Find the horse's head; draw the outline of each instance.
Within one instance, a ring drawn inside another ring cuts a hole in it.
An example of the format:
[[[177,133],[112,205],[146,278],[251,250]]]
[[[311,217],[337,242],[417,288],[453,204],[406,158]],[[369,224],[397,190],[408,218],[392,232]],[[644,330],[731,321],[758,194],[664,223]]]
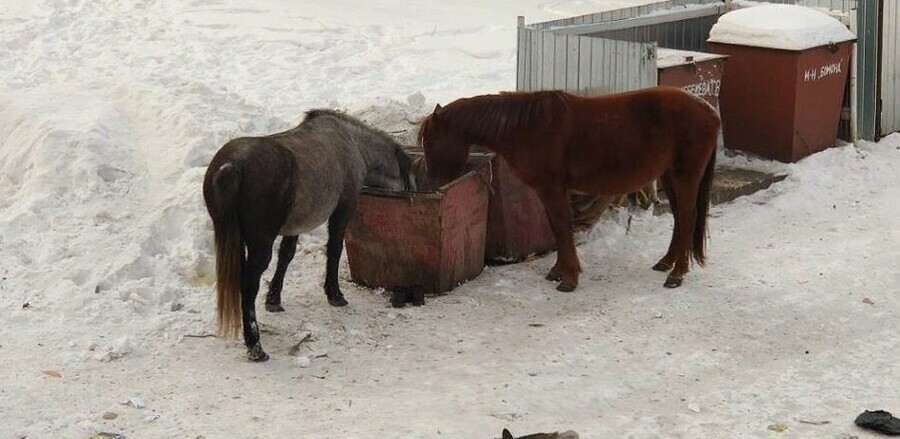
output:
[[[441,106],[437,105],[434,111],[421,122],[418,138],[418,143],[424,150],[427,169],[431,182],[436,187],[443,186],[458,177],[464,172],[468,156],[469,144],[458,131],[454,130],[448,122]]]

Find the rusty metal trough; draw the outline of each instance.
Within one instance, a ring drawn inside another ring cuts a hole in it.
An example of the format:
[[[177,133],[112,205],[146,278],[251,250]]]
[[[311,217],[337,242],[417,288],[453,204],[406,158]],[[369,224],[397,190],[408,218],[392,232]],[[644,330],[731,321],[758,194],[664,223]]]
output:
[[[490,156],[471,156],[468,173],[433,192],[395,192],[369,188],[363,190],[354,216],[349,223],[345,240],[352,281],[374,288],[421,287],[428,294],[447,292],[464,282],[478,276],[483,270],[485,258],[485,240],[489,199],[490,171]]]
[[[518,262],[533,254],[538,254],[555,250],[556,244],[542,203],[534,191],[514,175],[505,160],[498,156],[493,159],[491,165],[492,179],[491,177],[492,190],[489,206],[485,248],[487,261],[493,263],[503,263]]]

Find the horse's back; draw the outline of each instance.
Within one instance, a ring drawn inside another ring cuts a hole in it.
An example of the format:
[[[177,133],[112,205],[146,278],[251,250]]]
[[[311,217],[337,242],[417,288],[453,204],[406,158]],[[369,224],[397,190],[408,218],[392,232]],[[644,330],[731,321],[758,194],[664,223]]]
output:
[[[345,122],[329,113],[320,110],[311,112],[300,126],[288,132],[269,136],[269,138],[279,143],[293,154],[301,168],[301,173],[310,174],[316,174],[327,171],[332,178],[359,180],[365,175],[365,164],[358,146],[348,131]]]
[[[688,156],[707,156],[715,144],[719,122],[715,110],[704,101],[674,87],[655,87],[630,92],[586,98],[572,96],[570,100],[570,118],[566,145],[571,183],[578,189],[612,195],[634,191],[656,178],[673,165]]]
[[[622,93],[595,97],[571,97],[570,111],[573,134],[582,142],[586,140],[609,146],[603,149],[612,154],[629,154],[650,153],[649,149],[663,146],[659,140],[682,142],[688,141],[692,134],[715,132],[719,129],[719,119],[714,108],[705,101],[678,88],[662,86]]]
[[[715,109],[706,101],[679,88],[668,86],[658,86],[649,88],[600,96],[584,97],[569,95],[570,107],[574,111],[594,118],[601,117],[600,121],[612,122],[616,124],[638,125],[663,124],[679,119],[692,123],[717,124],[718,116]]]
[[[718,130],[720,122],[719,116],[715,108],[705,100],[680,88],[669,86],[660,86],[646,89],[646,94],[652,95],[655,94],[662,103],[663,111],[666,111],[669,117],[680,119],[694,125],[694,128],[701,127],[705,129]]]

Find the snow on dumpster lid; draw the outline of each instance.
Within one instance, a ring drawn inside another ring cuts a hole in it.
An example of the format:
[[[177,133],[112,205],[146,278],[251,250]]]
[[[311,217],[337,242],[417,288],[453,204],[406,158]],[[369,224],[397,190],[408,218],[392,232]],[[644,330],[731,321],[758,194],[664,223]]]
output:
[[[661,69],[671,67],[716,59],[722,59],[727,57],[720,54],[663,48],[658,48],[657,53],[657,68]]]
[[[732,11],[721,16],[711,30],[708,42],[732,44],[788,50],[802,50],[855,39],[855,35],[839,21],[822,12],[802,6],[782,4],[767,4]]]

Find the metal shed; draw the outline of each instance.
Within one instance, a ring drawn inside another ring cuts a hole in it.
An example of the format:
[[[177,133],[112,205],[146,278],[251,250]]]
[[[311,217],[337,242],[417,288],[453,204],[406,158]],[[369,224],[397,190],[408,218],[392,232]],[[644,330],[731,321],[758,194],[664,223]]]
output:
[[[878,95],[880,99],[879,120],[880,125],[876,129],[879,135],[883,135],[900,130],[900,3],[896,0],[881,0],[881,28],[880,32],[882,44],[882,51],[877,64],[880,68],[880,81],[881,85]]]
[[[517,89],[525,91],[545,89],[564,89],[575,93],[589,95],[624,91],[656,85],[657,47],[685,50],[705,51],[709,31],[720,15],[745,3],[729,0],[668,0],[640,6],[526,25],[523,17],[519,17],[518,40]],[[773,3],[787,3],[824,9],[845,24],[859,37],[854,52],[854,63],[844,101],[844,113],[840,128],[841,137],[848,139],[876,139],[883,135],[900,129],[900,6],[898,0],[761,0]]]

